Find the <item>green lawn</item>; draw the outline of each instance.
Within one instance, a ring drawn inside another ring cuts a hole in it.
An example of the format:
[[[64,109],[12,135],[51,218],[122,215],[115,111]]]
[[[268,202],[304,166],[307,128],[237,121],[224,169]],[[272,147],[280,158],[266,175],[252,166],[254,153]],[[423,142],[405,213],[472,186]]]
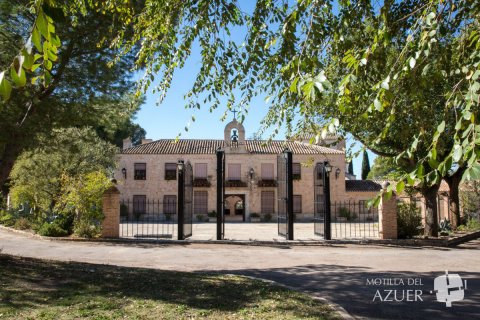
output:
[[[20,258],[0,254],[0,319],[177,319],[329,319],[336,318],[336,314],[327,306],[319,303],[302,294],[243,277],[192,273],[185,273],[78,263],[69,263]]]

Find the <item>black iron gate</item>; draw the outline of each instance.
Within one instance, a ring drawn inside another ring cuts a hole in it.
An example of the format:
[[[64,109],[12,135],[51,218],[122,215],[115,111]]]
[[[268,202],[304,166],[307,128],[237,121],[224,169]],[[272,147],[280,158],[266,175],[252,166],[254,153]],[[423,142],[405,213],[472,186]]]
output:
[[[325,204],[324,187],[323,174],[324,176],[323,164],[317,163],[314,169],[314,233],[319,236],[324,237],[325,210]]]
[[[314,233],[322,237],[327,240],[331,240],[331,231],[330,210],[331,212],[330,195],[329,170],[326,168],[332,168],[328,165],[328,161],[323,163],[317,163],[314,170]]]
[[[217,160],[217,221],[217,240],[223,240],[225,235],[225,152],[219,148],[216,152]]]
[[[278,184],[277,193],[277,206],[278,234],[284,237],[288,240],[294,240],[293,223],[294,219],[293,212],[293,190],[292,167],[292,152],[287,149],[281,154],[277,156],[277,180]]]
[[[192,235],[193,201],[193,173],[192,166],[189,161],[185,164],[183,161],[179,161],[177,166],[178,176],[178,240],[184,240]]]

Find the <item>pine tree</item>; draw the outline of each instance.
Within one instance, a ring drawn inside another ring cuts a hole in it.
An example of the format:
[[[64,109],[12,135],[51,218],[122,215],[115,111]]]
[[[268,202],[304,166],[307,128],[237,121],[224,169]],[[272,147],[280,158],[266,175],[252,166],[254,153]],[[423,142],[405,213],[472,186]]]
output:
[[[362,164],[362,169],[361,176],[362,180],[366,180],[369,172],[370,172],[370,166],[368,154],[366,150],[364,150]]]
[[[353,162],[353,161],[352,159],[349,163],[348,168],[348,174],[353,175],[354,175]]]

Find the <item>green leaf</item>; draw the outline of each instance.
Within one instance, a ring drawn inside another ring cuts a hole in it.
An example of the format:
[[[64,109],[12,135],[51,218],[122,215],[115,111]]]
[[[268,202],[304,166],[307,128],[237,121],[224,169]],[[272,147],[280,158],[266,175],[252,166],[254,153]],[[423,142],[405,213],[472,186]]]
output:
[[[443,121],[438,125],[437,130],[440,133],[444,132],[445,128],[445,121]]]
[[[479,77],[480,75],[480,70],[476,70],[472,77],[472,80],[476,81]]]
[[[436,16],[434,12],[431,12],[427,15],[426,20],[427,25],[431,26],[429,25],[431,25],[433,20],[435,17]]]
[[[434,169],[437,169],[438,167],[438,162],[433,158],[429,158],[428,161],[430,167]]]
[[[381,102],[376,98],[375,97],[374,104],[375,110],[382,112],[383,110],[383,106]]]
[[[384,193],[384,196],[385,200],[390,200],[392,196],[392,190],[388,190],[388,191]]]
[[[383,89],[388,90],[389,90],[389,86],[390,76],[388,76],[383,82],[382,80],[381,86]]]
[[[319,91],[321,93],[325,90],[323,86],[320,82],[316,81],[314,83],[315,86]]]
[[[28,53],[26,49],[23,49],[22,52],[22,54],[24,58],[23,67],[28,70],[30,70],[32,66],[34,61],[33,58],[33,54],[29,53]]]
[[[404,181],[399,181],[396,186],[396,190],[397,194],[401,194],[403,191],[405,187],[405,185]]]
[[[480,180],[480,165],[479,163],[475,163],[471,168],[470,166],[470,178],[473,180]]]
[[[297,76],[292,82],[290,86],[290,92],[295,93],[297,92],[297,86],[299,79]]]
[[[13,65],[12,66],[10,69],[10,76],[12,79],[16,87],[21,87],[25,86],[26,82],[26,78],[25,73],[23,70],[23,68],[20,69],[20,73],[18,74]]]
[[[41,66],[41,64],[33,64],[31,68],[31,71],[34,72],[37,68]]]
[[[413,69],[415,67],[416,61],[414,57],[411,57],[409,61],[410,68]]]
[[[47,18],[43,11],[41,10],[40,10],[37,16],[36,25],[41,33],[45,39],[49,40],[50,38],[50,34],[48,30],[48,23]]]
[[[5,77],[5,72],[1,72],[0,75],[0,94],[5,102],[6,101],[10,98],[12,88],[10,83]]]
[[[463,153],[463,149],[461,145],[455,144],[457,145],[454,145],[453,155],[452,158],[453,162],[457,163],[462,157]]]
[[[420,164],[417,169],[416,172],[416,173],[419,178],[423,177],[424,173],[424,168],[423,164]]]
[[[47,70],[46,69],[43,77],[44,82],[44,86],[46,87],[51,83],[52,79],[50,72]]]
[[[43,48],[41,42],[41,37],[38,30],[37,31],[37,27],[34,27],[32,33],[32,40],[36,48],[39,52],[43,52]]]
[[[407,181],[408,185],[412,186],[412,188],[415,184],[415,181],[414,176],[413,178],[411,174],[410,174],[408,175],[407,176]]]

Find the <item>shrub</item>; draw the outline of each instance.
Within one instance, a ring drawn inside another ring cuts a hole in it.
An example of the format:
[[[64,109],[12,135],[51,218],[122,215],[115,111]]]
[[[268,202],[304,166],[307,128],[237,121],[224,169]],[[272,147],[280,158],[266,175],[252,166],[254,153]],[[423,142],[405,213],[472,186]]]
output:
[[[251,213],[250,216],[252,218],[258,218],[261,216],[257,213]]]
[[[347,221],[349,221],[353,220],[357,218],[357,215],[355,213],[351,213],[351,212],[348,208],[342,207],[340,207],[339,210],[339,216],[347,219]]]
[[[165,221],[169,222],[172,221],[172,214],[170,213],[166,213],[164,214],[165,216]]]
[[[419,235],[422,230],[422,218],[419,210],[413,202],[411,203],[397,203],[397,214],[398,238],[402,239],[409,238]]]
[[[206,222],[208,218],[207,217],[207,216],[202,214],[198,214],[196,217],[197,221],[200,222]]]
[[[16,219],[14,226],[15,229],[22,230],[30,229],[31,228],[31,224],[29,220],[25,218],[21,218],[17,220]]]
[[[480,230],[480,221],[476,219],[469,219],[466,224],[466,230],[469,231],[475,231]]]
[[[208,214],[208,217],[215,218],[217,215],[217,213],[214,209],[212,212],[211,210]]]
[[[15,219],[13,215],[9,212],[5,211],[2,211],[2,213],[0,216],[0,224],[1,224],[7,227],[13,226],[15,223]]]
[[[45,222],[40,228],[38,231],[39,234],[43,236],[56,237],[68,236],[68,232],[60,227],[58,224]]]
[[[75,221],[73,229],[74,234],[79,237],[87,238],[91,238],[99,236],[100,234],[101,229],[99,223],[91,223],[93,222],[87,219],[78,219],[80,220]]]
[[[272,214],[268,213],[266,213],[265,215],[264,213],[263,220],[266,222],[270,222],[272,219]]]

